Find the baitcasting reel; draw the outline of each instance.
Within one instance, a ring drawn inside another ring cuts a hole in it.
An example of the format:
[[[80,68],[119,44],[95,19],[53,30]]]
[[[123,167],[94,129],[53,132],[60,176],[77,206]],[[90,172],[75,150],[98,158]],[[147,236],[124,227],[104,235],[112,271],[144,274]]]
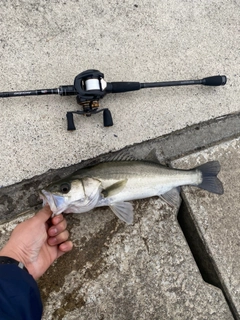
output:
[[[104,74],[97,70],[87,70],[75,76],[74,85],[67,85],[52,89],[47,89],[24,91],[4,92],[0,92],[0,98],[10,97],[40,95],[57,94],[63,96],[76,95],[77,103],[82,106],[82,110],[73,111],[67,112],[68,130],[76,130],[73,118],[73,114],[77,114],[89,116],[103,111],[103,122],[105,127],[112,126],[113,124],[112,117],[110,111],[106,108],[99,110],[99,101],[108,93],[118,93],[139,90],[143,88],[165,87],[172,86],[195,85],[218,86],[226,84],[227,80],[226,76],[222,76],[220,75],[204,78],[200,80],[186,80],[178,81],[158,82],[150,83],[128,82],[113,82],[107,83],[104,79]]]

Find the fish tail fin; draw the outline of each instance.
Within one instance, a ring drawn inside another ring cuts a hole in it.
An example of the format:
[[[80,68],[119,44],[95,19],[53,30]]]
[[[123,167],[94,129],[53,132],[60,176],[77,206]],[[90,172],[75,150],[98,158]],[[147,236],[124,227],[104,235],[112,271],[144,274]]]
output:
[[[211,161],[206,163],[195,168],[195,170],[199,170],[202,174],[202,181],[197,187],[208,191],[212,193],[218,194],[220,195],[224,193],[224,191],[222,183],[217,177],[217,176],[220,171],[221,167],[219,162],[217,161]]]

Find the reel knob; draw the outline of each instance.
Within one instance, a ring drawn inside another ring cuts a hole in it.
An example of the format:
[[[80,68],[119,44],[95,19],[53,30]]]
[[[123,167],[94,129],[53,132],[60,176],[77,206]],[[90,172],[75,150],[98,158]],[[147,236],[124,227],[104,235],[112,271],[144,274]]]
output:
[[[103,112],[103,121],[104,127],[106,127],[113,126],[113,122],[110,110],[108,109],[104,109]]]
[[[73,115],[73,113],[71,112],[67,112],[66,116],[67,118],[67,125],[68,123],[67,129],[68,131],[72,131],[76,130],[76,128],[74,124]]]

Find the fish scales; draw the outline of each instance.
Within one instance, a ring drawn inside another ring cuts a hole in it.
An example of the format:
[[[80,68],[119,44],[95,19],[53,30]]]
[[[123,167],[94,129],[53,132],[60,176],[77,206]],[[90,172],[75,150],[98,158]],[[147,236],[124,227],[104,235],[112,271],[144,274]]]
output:
[[[189,184],[194,185],[201,183],[202,179],[200,171],[175,170],[162,166],[153,163],[133,161],[129,162],[109,162],[97,165],[89,169],[85,169],[80,174],[76,173],[75,177],[82,178],[86,176],[95,178],[100,180],[104,189],[108,187],[112,184],[125,179],[127,180],[122,197],[123,197],[133,189],[133,190],[141,188],[154,190],[155,195],[166,192],[176,186]],[[138,199],[138,194],[132,192],[132,196],[129,195],[124,201]],[[142,190],[140,194],[144,193]]]

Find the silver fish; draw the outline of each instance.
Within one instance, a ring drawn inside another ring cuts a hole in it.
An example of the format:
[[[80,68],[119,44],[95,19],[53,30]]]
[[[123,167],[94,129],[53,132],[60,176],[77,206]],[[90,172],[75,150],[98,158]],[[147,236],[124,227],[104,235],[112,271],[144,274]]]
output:
[[[220,170],[220,165],[218,161],[212,161],[190,170],[183,170],[173,169],[160,165],[159,163],[146,161],[114,161],[101,163],[91,167],[81,169],[67,178],[61,180],[53,183],[40,192],[41,197],[44,205],[49,204],[54,216],[63,213],[80,213],[87,212],[96,207],[109,206],[116,216],[128,224],[133,224],[133,206],[129,201],[157,196],[163,198],[171,205],[179,207],[181,200],[179,193],[179,187],[185,185],[195,186],[213,193],[219,194],[223,194],[223,187],[221,181],[216,177]]]

